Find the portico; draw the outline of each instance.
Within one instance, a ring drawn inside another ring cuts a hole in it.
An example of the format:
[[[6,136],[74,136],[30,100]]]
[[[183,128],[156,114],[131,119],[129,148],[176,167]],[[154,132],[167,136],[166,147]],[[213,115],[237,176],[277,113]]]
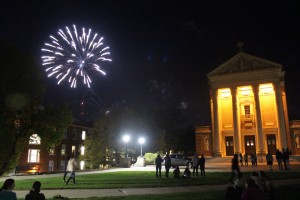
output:
[[[287,110],[284,81],[284,72],[281,65],[273,62],[250,55],[240,51],[239,53],[207,75],[209,80],[212,123],[212,142],[213,146],[212,151],[213,155],[218,156],[231,156],[235,153],[243,153],[251,154],[255,152],[258,154],[265,154],[269,150],[274,154],[276,149],[291,148],[291,141],[289,135],[289,124]]]

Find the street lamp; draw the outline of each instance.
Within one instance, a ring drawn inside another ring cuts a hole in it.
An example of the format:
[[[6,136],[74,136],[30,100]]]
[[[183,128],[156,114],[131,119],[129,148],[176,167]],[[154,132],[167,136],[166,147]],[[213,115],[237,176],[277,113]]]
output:
[[[130,138],[130,136],[128,135],[124,135],[123,138],[123,140],[126,144],[126,158],[128,158],[127,147],[127,143],[129,142]]]
[[[141,158],[142,156],[142,146],[145,141],[146,140],[142,137],[140,137],[138,141],[141,145]]]

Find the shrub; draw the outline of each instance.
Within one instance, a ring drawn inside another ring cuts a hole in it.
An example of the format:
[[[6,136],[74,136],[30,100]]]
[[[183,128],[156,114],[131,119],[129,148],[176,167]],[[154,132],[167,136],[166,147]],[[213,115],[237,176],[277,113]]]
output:
[[[145,157],[144,155],[145,159],[146,165],[151,165],[155,164],[155,160],[157,156],[157,153],[145,153]]]

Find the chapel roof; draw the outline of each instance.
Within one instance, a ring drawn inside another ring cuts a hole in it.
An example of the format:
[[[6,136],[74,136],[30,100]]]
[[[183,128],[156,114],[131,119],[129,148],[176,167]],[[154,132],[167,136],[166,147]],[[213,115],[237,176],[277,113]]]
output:
[[[254,56],[241,51],[240,52],[218,67],[206,75],[210,77],[221,75],[231,74],[248,72],[253,71],[265,70],[270,69],[276,69],[280,71],[281,71],[282,67],[282,65],[271,61]]]

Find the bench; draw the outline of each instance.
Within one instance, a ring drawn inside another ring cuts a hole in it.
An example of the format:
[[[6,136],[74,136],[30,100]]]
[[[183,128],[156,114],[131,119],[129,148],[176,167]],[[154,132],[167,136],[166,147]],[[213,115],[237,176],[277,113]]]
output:
[[[15,175],[23,173],[28,174],[39,174],[39,170],[40,170],[38,166],[34,165],[23,165],[21,166],[16,166],[15,171]]]

